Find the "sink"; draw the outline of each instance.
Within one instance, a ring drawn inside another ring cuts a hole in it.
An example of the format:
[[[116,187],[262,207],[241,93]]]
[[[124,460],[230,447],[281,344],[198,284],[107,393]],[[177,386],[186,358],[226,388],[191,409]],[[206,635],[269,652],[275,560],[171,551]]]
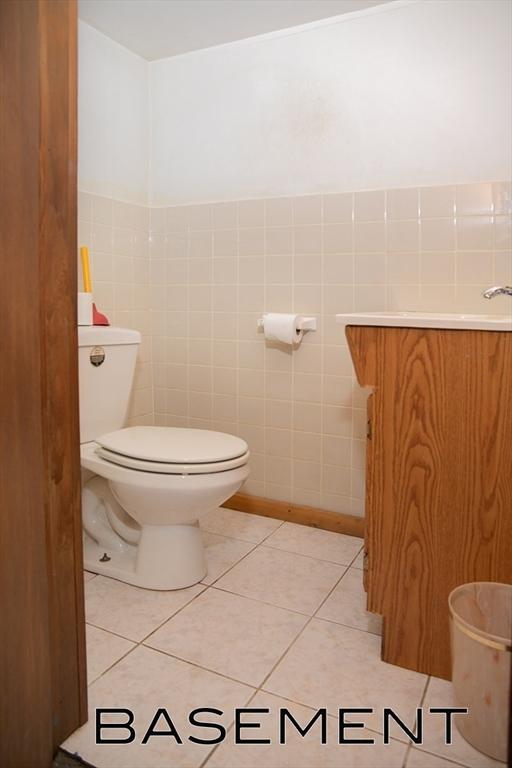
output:
[[[512,314],[505,315],[465,314],[415,312],[394,312],[383,311],[379,312],[368,312],[337,314],[336,318],[337,322],[345,326],[351,325],[360,326],[412,327],[417,328],[432,328],[456,330],[471,330],[504,331],[512,332]]]

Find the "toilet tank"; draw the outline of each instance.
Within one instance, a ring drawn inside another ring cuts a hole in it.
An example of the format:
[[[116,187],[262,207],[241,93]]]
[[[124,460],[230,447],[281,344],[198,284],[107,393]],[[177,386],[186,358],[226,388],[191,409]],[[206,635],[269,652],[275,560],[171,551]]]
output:
[[[138,331],[114,327],[86,326],[78,326],[79,364],[80,443],[90,442],[108,432],[122,428],[125,424],[134,374],[138,348],[140,343],[140,335]]]

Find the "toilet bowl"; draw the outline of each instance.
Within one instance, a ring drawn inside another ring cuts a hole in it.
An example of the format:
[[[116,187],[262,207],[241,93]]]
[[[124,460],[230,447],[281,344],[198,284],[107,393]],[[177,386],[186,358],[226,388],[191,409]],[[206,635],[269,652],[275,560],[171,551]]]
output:
[[[123,329],[98,329],[83,333],[79,359],[81,436],[81,463],[84,473],[82,508],[84,535],[84,565],[87,570],[112,577],[140,587],[162,590],[179,589],[199,582],[206,575],[207,567],[199,526],[201,516],[218,506],[238,490],[249,474],[249,453],[247,443],[238,437],[210,430],[144,426],[118,428],[121,414],[124,422],[125,409],[119,407],[119,397],[127,399],[125,374],[131,372],[127,360],[113,349],[123,343],[136,348],[137,340],[133,331],[118,333]],[[122,391],[113,399],[111,389],[102,393],[102,388],[113,385],[117,381]],[[116,362],[124,371],[120,381],[115,375]],[[98,386],[92,398],[90,389],[91,378]],[[116,428],[102,434],[101,427],[107,424]],[[94,404],[93,416],[88,418],[89,407]],[[113,404],[111,408],[104,408],[105,399]],[[109,366],[101,372],[104,362]],[[94,371],[87,366],[90,360]]]
[[[197,583],[206,575],[207,567],[198,523],[202,515],[220,505],[236,491],[248,476],[249,453],[245,442],[233,436],[206,430],[163,427],[132,427],[107,434],[81,447],[81,465],[94,475],[84,486],[83,507],[83,525],[88,538],[85,545],[85,567],[98,573],[109,575],[138,586],[154,589],[178,589]],[[98,476],[107,482],[98,484]]]

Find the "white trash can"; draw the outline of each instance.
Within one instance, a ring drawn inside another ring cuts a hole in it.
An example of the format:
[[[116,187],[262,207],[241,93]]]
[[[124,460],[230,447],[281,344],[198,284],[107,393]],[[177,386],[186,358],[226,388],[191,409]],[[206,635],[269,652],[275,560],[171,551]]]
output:
[[[512,585],[489,582],[477,582],[462,585],[453,590],[449,596],[450,621],[452,650],[452,679],[456,706],[469,708],[468,714],[455,719],[458,729],[464,738],[479,751],[499,761],[507,762],[512,650]]]

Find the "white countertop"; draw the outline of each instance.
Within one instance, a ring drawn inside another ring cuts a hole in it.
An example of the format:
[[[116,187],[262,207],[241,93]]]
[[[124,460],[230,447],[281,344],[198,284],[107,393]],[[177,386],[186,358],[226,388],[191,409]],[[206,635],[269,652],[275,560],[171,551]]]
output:
[[[458,330],[472,330],[505,331],[512,332],[512,315],[455,314],[447,313],[405,312],[369,312],[336,314],[336,321],[342,325],[367,326],[430,328]]]

